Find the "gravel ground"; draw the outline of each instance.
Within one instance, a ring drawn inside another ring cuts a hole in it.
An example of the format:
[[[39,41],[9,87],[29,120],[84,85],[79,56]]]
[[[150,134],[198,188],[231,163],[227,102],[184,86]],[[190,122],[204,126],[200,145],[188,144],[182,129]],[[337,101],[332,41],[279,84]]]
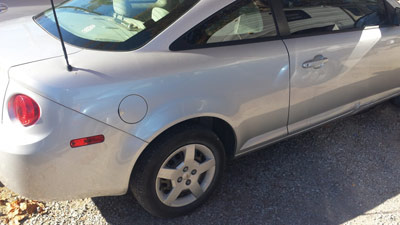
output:
[[[286,141],[276,144],[265,149],[231,162],[226,169],[226,175],[217,191],[205,205],[190,215],[170,220],[164,220],[152,217],[141,208],[130,194],[118,197],[107,197],[61,202],[46,203],[48,214],[38,215],[24,222],[24,224],[222,224],[357,224],[400,224],[400,151],[400,110],[388,103],[384,103],[367,112],[334,122]],[[4,188],[0,188],[3,193],[10,193]]]

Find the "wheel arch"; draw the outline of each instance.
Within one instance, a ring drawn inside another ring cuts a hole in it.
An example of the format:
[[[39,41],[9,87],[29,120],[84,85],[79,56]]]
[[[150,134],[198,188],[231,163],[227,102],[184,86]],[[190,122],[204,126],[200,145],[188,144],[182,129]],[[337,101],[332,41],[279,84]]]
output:
[[[153,137],[148,141],[149,145],[140,153],[141,156],[151,144],[153,142],[165,135],[172,132],[176,129],[193,125],[199,125],[208,129],[214,132],[218,136],[221,141],[223,145],[228,158],[234,158],[236,150],[237,144],[237,138],[236,133],[232,126],[225,120],[215,116],[199,116],[180,121],[174,122],[176,123],[171,124],[160,131]]]
[[[208,129],[214,132],[218,136],[221,141],[223,145],[228,158],[233,158],[235,154],[237,145],[237,139],[236,134],[232,126],[226,121],[220,118],[213,116],[199,116],[201,117],[196,117],[188,119],[178,122],[173,125],[171,125],[167,128],[161,132],[148,143],[150,143],[161,137],[161,136],[174,131],[174,129],[185,127],[193,125],[199,125]]]
[[[143,154],[156,140],[161,138],[165,135],[167,135],[177,129],[195,125],[201,126],[211,130],[218,136],[224,146],[224,150],[228,159],[234,159],[237,145],[237,139],[236,134],[233,128],[229,123],[222,119],[217,117],[209,116],[202,116],[200,117],[195,117],[181,121],[169,126],[163,130],[157,135],[149,141],[149,143],[140,153],[138,157],[133,166],[131,173],[132,174],[138,162],[144,154]]]

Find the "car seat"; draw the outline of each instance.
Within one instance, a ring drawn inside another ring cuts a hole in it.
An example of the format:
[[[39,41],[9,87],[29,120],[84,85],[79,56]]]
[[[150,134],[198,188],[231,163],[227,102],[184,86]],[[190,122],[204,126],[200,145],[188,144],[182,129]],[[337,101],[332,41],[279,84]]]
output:
[[[156,22],[163,18],[164,17],[170,13],[166,10],[162,8],[158,7],[154,7],[152,11],[152,20],[154,20]]]
[[[133,18],[139,14],[152,7],[157,7],[164,8],[167,4],[167,0],[113,0],[113,5],[114,11],[117,15],[122,16],[128,18]]]

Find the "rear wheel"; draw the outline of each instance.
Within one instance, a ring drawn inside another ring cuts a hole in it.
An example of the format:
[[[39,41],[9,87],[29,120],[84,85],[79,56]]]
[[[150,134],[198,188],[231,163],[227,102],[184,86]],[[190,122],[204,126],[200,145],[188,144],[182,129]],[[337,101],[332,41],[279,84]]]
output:
[[[222,175],[225,160],[225,156],[223,146],[216,134],[209,130],[198,126],[177,129],[163,136],[150,145],[143,154],[138,161],[133,172],[131,180],[131,188],[134,195],[138,201],[147,211],[156,216],[163,217],[174,217],[186,214],[198,207],[206,200],[215,188]]]

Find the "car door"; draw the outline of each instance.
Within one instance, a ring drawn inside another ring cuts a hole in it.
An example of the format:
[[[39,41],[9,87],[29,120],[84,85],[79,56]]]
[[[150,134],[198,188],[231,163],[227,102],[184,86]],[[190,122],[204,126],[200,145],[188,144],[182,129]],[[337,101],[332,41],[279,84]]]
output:
[[[271,8],[267,1],[261,0],[239,0],[232,3],[196,26],[185,34],[171,45],[170,49],[178,53],[185,60],[192,61],[190,57],[195,56],[198,63],[201,62],[203,78],[207,80],[208,95],[214,94],[214,100],[218,100],[222,97],[218,111],[229,117],[237,136],[237,148],[240,149],[239,153],[249,151],[267,142],[287,135],[287,123],[289,103],[289,65],[288,54],[285,46],[278,35]],[[216,86],[218,94],[212,93]],[[179,62],[185,65],[185,61]]]
[[[303,0],[280,0],[283,5],[284,16],[287,21],[287,33],[284,41],[290,54],[291,76],[291,84],[290,113],[288,125],[289,133],[293,133],[350,113],[359,108],[361,104],[367,104],[394,93],[395,89],[399,86],[398,66],[392,62],[399,50],[398,28],[389,27],[383,0],[315,0],[311,1]],[[388,61],[388,57],[392,57],[392,61]]]

